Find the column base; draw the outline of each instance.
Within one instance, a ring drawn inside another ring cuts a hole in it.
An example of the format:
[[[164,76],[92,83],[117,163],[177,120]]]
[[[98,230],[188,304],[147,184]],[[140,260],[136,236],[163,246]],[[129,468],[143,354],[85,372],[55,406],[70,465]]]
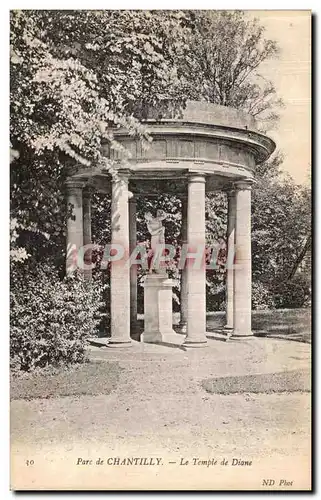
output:
[[[232,331],[231,338],[233,340],[237,339],[240,340],[250,338],[252,338],[254,335],[252,331],[247,333],[239,332]]]
[[[156,331],[146,332],[144,331],[141,336],[141,337],[140,341],[144,343],[157,343],[162,342],[162,336],[161,332],[154,332]]]
[[[177,345],[181,345],[184,339],[183,340],[182,335],[178,334],[174,331],[172,332],[174,333],[164,334],[162,336],[162,342],[164,343]]]
[[[226,341],[228,341],[232,338],[233,334],[233,327],[229,326],[230,325],[225,325],[223,329],[224,333],[225,335],[226,333]]]
[[[110,348],[127,348],[132,347],[132,343],[131,339],[116,339],[110,338],[108,344],[107,342],[107,347]]]
[[[184,341],[184,344],[183,342],[182,347],[186,349],[195,348],[203,348],[208,346],[207,339],[203,340],[190,340],[186,338]]]

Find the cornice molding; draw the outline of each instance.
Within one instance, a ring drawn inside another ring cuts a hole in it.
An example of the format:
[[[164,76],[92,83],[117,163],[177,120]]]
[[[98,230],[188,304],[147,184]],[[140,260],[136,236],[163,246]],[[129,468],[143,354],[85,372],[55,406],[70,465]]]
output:
[[[77,178],[68,178],[65,183],[66,186],[68,190],[73,190],[71,189],[79,190],[83,189],[87,183]]]
[[[260,163],[266,160],[273,152],[276,146],[275,142],[267,136],[257,131],[224,126],[220,125],[199,123],[180,122],[176,120],[165,120],[160,123],[151,121],[147,129],[148,133],[156,139],[165,139],[170,138],[175,139],[179,138],[207,139],[213,139],[225,141],[238,145],[242,148],[251,149],[255,157],[256,163]],[[115,138],[119,140],[123,139],[132,142],[137,141],[131,137],[125,129],[119,129],[114,131]]]

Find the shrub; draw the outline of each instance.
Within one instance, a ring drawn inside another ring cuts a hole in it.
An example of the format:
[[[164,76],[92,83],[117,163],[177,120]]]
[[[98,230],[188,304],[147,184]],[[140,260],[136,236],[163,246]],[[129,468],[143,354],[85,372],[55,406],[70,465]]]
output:
[[[225,296],[226,292],[225,279],[224,272],[215,270],[207,273],[206,278],[206,307],[207,311],[225,311]]]
[[[22,272],[16,268],[12,273],[10,294],[11,308],[10,321],[11,325],[10,342],[11,365],[15,371],[19,369],[28,371],[37,367],[41,368],[49,365],[68,364],[82,362],[85,358],[86,339],[95,332],[101,318],[99,311],[102,305],[101,298],[101,285],[95,281],[91,283],[86,282],[78,275],[60,280],[56,272],[36,269]]]
[[[308,306],[310,304],[311,296],[311,277],[303,273],[297,272],[295,276],[290,280],[284,281],[280,281],[275,291],[275,299],[276,307],[281,308],[299,308]]]
[[[263,284],[259,282],[252,282],[252,310],[260,310],[273,309],[275,306],[272,294],[268,288]]]

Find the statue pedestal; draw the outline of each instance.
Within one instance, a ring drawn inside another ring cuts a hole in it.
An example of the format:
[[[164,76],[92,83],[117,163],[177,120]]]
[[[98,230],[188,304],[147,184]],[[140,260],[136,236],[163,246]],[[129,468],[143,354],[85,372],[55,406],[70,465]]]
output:
[[[168,278],[166,274],[155,274],[146,275],[144,286],[144,331],[141,337],[141,341],[145,343],[165,343],[182,344],[182,336],[175,333],[172,327],[172,291],[173,281]]]

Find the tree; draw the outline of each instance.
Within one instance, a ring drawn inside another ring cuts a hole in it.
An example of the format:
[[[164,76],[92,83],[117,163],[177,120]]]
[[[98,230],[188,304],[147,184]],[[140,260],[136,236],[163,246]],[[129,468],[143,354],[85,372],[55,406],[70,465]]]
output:
[[[262,130],[266,130],[276,122],[278,107],[281,103],[271,82],[267,82],[259,75],[260,65],[265,61],[278,55],[276,42],[264,38],[264,29],[258,21],[239,11],[30,11],[11,12],[11,117],[10,130],[12,149],[11,182],[12,245],[14,259],[20,260],[30,256],[39,262],[46,261],[63,269],[66,219],[69,207],[64,204],[64,182],[74,164],[80,164],[87,170],[106,170],[116,176],[115,165],[103,156],[102,145],[107,142],[111,148],[122,149],[126,161],[126,150],[113,139],[114,127],[125,127],[131,135],[137,135],[147,147],[150,139],[142,122],[147,109],[154,108],[158,113],[182,107],[186,99],[199,99],[244,110],[256,117]],[[272,262],[281,263],[281,255],[286,259],[286,247],[295,241],[292,256],[297,255],[297,243],[290,224],[307,218],[300,190],[289,181],[281,181],[281,155],[276,155],[271,160],[257,167],[256,174],[258,183],[253,192],[253,279],[272,288],[277,275]],[[214,194],[206,198],[207,234],[213,238],[226,237],[226,199]],[[93,233],[98,243],[109,238],[108,218],[109,199],[96,193],[93,200]],[[161,207],[173,215],[169,222],[174,241],[180,233],[179,199],[166,195],[157,199]],[[221,290],[225,280],[216,271],[208,279],[210,294]],[[139,238],[146,238],[144,226],[139,223]],[[305,234],[295,225],[301,245]],[[283,247],[279,241],[286,231],[287,237]],[[138,207],[139,222],[143,217],[143,207]],[[271,208],[270,199],[278,200]],[[267,249],[272,259],[267,259]],[[292,205],[286,200],[290,196]]]
[[[264,28],[257,19],[251,19],[248,14],[241,11],[204,11],[190,11],[190,15],[193,20],[193,28],[189,34],[188,43],[190,49],[184,61],[181,57],[179,64],[179,72],[185,79],[189,97],[197,100],[202,99],[209,102],[241,109],[251,114],[257,118],[263,131],[275,124],[278,118],[277,109],[283,103],[277,96],[276,90],[272,82],[265,80],[259,73],[260,66],[264,61],[277,57],[279,50],[275,41],[264,38]]]
[[[10,135],[13,152],[13,161],[11,167],[11,212],[24,244],[31,248],[41,246],[34,241],[42,235],[42,251],[58,238],[57,244],[61,249],[67,212],[64,208],[64,181],[73,165],[77,163],[89,169],[107,169],[112,175],[116,175],[115,166],[102,154],[102,144],[107,142],[112,149],[121,149],[126,159],[126,149],[114,140],[112,131],[114,127],[125,127],[131,135],[137,135],[146,145],[150,139],[139,119],[146,102],[153,105],[167,101],[181,101],[179,89],[180,84],[175,71],[172,54],[175,43],[179,46],[179,28],[184,15],[179,13],[154,13],[135,11],[12,11],[11,16],[11,112]],[[21,246],[21,241],[17,238],[12,243]],[[168,42],[175,38],[174,45]]]
[[[160,105],[162,101],[183,101],[180,96],[182,88],[174,63],[174,53],[181,44],[181,21],[184,13],[136,11],[13,11],[11,15],[11,112],[12,116],[11,131],[13,141],[24,143],[38,153],[44,150],[59,150],[84,163],[104,161],[101,155],[101,140],[111,142],[113,147],[121,147],[113,142],[112,127],[123,126],[131,133],[146,139],[145,130],[138,120],[142,118],[139,112],[144,104]]]
[[[258,179],[253,189],[252,212],[252,247],[253,281],[261,284],[268,290],[276,305],[283,306],[282,295],[287,295],[292,285],[290,278],[294,263],[298,261],[311,230],[311,193],[309,187],[296,185],[290,176],[281,177],[277,175],[271,175],[268,169],[264,175]],[[308,283],[302,282],[300,286],[308,289]],[[304,302],[304,293],[302,297]]]

